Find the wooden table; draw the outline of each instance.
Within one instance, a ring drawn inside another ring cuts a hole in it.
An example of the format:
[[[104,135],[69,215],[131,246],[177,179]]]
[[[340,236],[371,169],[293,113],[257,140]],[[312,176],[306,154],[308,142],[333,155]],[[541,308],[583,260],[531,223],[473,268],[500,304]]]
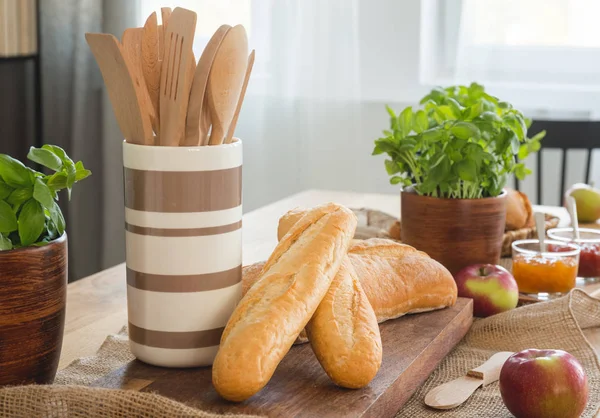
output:
[[[125,265],[124,263],[68,285],[66,326],[59,368],[64,368],[77,358],[93,355],[108,335],[119,331],[127,323]],[[398,215],[400,211],[400,203],[398,195],[367,194],[314,190],[310,190],[289,197],[244,215],[243,220],[243,261],[244,265],[264,260],[268,257],[276,244],[276,231],[278,219],[288,210],[298,206],[309,207],[322,203],[333,201],[354,208],[364,207],[383,211],[393,215]],[[534,209],[560,216],[562,227],[570,223],[566,209],[558,207],[538,207]],[[586,336],[600,354],[600,328],[586,331]],[[600,289],[600,285],[586,287],[590,292]]]

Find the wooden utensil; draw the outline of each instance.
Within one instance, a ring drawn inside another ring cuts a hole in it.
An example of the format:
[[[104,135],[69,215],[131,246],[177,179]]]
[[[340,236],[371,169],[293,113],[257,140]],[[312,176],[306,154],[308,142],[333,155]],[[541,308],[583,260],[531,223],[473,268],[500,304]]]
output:
[[[141,67],[150,101],[156,117],[152,119],[153,128],[156,134],[160,133],[159,118],[158,116],[160,111],[159,102],[160,80],[162,59],[160,59],[159,42],[159,32],[157,22],[157,17],[156,12],[153,12],[146,21],[142,31],[141,56]]]
[[[451,409],[463,404],[480,386],[485,386],[498,380],[502,366],[510,356],[515,353],[510,352],[498,352],[480,366],[467,372],[467,375],[441,385],[429,391],[425,397],[424,402],[430,407],[438,409]]]
[[[182,8],[176,8],[169,18],[165,34],[165,54],[161,72],[160,95],[160,145],[178,146],[182,135],[184,134],[190,87],[192,80],[191,62],[194,61],[192,47],[196,22],[196,13]]]
[[[206,89],[209,75],[217,51],[222,41],[227,33],[232,27],[228,25],[221,25],[213,35],[206,46],[199,60],[193,79],[190,94],[186,122],[186,130],[182,145],[188,146],[203,145],[203,141],[207,136],[208,127],[204,127],[200,122],[203,112],[208,113],[204,107]]]
[[[210,138],[210,145],[217,145],[222,143],[232,121],[243,84],[247,64],[248,48],[246,32],[243,26],[237,25],[227,32],[217,52],[209,75],[207,95],[212,123],[212,128]]]
[[[101,34],[85,33],[86,40],[91,49],[100,68],[115,115],[122,133],[127,141],[136,144],[149,145],[153,143],[153,133],[149,114],[141,109],[140,105],[143,101],[140,91],[136,87],[133,77],[134,71],[133,66],[126,57],[122,47],[118,40],[112,34]]]
[[[567,209],[570,215],[573,229],[573,238],[578,242],[580,239],[580,234],[578,221],[577,210],[576,202],[574,197],[568,196],[566,200],[567,205]]]
[[[122,36],[122,45],[128,60],[131,65],[132,75],[135,87],[138,92],[141,99],[140,104],[141,111],[149,114],[154,131],[158,133],[158,116],[152,104],[143,74],[142,43],[144,28],[130,28],[125,30]]]
[[[172,9],[169,7],[165,7],[161,8],[161,17],[164,34],[166,34],[167,27],[170,17],[172,13]]]
[[[244,80],[236,108],[233,118],[228,130],[224,143],[227,144],[231,143],[237,123],[242,104],[243,104],[248,83],[252,70],[254,62],[255,56],[255,50],[252,51],[248,59],[248,62]]]
[[[545,215],[540,212],[536,212],[534,215],[537,233],[540,246],[540,252],[546,252],[545,235],[546,234],[545,227]]]
[[[166,27],[169,19],[172,13],[171,8],[167,7],[163,7],[165,8],[161,8],[161,18],[162,24],[158,25],[159,41],[159,55],[161,62],[164,58],[164,37],[166,33]]]

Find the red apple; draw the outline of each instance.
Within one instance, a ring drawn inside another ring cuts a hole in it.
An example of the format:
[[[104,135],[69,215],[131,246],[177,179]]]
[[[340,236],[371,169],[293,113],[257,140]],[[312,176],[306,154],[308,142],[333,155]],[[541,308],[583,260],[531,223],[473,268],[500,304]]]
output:
[[[458,291],[458,296],[468,298],[472,298],[474,302],[474,315],[480,317],[485,317],[513,309],[517,306],[519,296],[517,283],[512,275],[504,268],[498,265],[486,264],[479,264],[466,267],[461,270],[455,275]]]
[[[588,398],[588,384],[586,375],[581,365],[575,357],[563,350],[544,350],[531,349],[522,351],[511,356],[502,367],[499,379],[500,390],[503,401],[510,412],[518,418],[576,418],[580,416],[585,408]]]

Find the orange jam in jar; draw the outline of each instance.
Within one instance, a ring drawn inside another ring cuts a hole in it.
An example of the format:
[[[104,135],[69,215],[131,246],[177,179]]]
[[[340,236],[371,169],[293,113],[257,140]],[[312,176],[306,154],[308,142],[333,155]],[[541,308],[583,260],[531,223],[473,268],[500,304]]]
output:
[[[523,293],[534,294],[546,293],[551,294],[559,294],[566,293],[575,287],[579,262],[579,256],[580,250],[578,246],[573,244],[555,241],[548,241],[545,251],[540,251],[540,245],[538,240],[523,240],[512,243],[513,257],[513,264],[512,273],[518,285],[519,291]]]

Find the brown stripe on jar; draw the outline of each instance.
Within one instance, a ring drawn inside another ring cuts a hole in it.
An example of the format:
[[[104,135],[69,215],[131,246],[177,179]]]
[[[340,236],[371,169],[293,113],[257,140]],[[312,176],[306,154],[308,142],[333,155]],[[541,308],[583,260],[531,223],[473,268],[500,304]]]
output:
[[[129,322],[129,338],[134,342],[145,346],[168,349],[190,349],[210,347],[219,345],[221,336],[223,332],[224,327],[200,331],[178,332],[173,332],[150,330],[138,327]]]
[[[134,225],[126,223],[125,227],[128,232],[134,233],[140,235],[166,237],[192,237],[216,235],[235,231],[241,229],[242,221],[239,221],[231,224],[212,227],[198,228],[175,228],[177,229],[144,227]]]
[[[138,272],[127,267],[127,284],[132,287],[141,290],[172,293],[187,293],[207,291],[222,289],[229,287],[241,282],[242,276],[242,267],[241,265],[232,269],[219,272],[193,275],[163,275]]]
[[[141,211],[172,213],[183,213],[204,212],[231,209],[240,206],[242,202],[242,166],[220,170],[188,172],[138,170],[124,167],[125,199],[125,206],[130,209]]]

